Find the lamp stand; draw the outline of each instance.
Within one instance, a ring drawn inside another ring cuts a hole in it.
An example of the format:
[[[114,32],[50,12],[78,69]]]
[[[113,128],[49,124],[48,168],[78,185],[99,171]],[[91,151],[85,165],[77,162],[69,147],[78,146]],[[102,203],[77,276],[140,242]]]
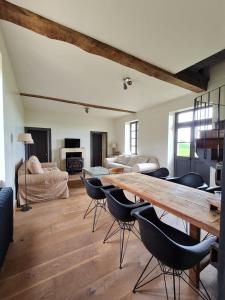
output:
[[[24,143],[25,149],[25,205],[22,206],[21,211],[25,212],[30,210],[31,208],[32,210],[32,207],[28,205],[27,194],[27,177],[26,179],[27,174],[27,170],[26,155],[26,143]]]

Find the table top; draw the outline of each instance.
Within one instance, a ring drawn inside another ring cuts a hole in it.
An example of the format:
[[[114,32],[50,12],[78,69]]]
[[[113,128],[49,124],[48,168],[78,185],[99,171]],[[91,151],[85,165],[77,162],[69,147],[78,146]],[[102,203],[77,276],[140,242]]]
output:
[[[83,172],[84,171],[88,174],[92,176],[100,176],[107,175],[109,174],[109,170],[108,169],[101,166],[97,166],[95,167],[83,168]]]
[[[208,232],[218,236],[220,231],[220,215],[214,211],[210,211],[210,201],[217,199],[214,194],[209,193],[185,186],[164,180],[137,173],[126,173],[124,174],[103,176],[104,180],[113,184],[125,190],[126,190],[150,203],[163,209],[183,219],[199,228],[203,229]]]

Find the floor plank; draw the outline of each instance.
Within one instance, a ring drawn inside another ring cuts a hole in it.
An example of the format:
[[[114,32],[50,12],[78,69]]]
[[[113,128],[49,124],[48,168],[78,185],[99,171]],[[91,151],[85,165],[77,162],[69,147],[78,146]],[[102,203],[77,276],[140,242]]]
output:
[[[84,221],[83,214],[88,204],[89,199],[80,183],[70,180],[70,195],[69,199],[57,200],[33,205],[33,209],[25,213],[16,210],[15,217],[15,228],[14,241],[9,248],[5,263],[0,273],[0,299],[41,300],[79,300],[91,299],[106,300],[125,300],[166,299],[163,280],[159,278],[140,292],[133,294],[132,289],[141,271],[149,258],[149,254],[142,244],[135,236],[131,236],[128,246],[122,271],[118,268],[119,260],[119,236],[115,237],[106,244],[101,243],[112,220],[108,213],[102,212],[95,234],[91,232],[92,217],[88,216]],[[202,278],[211,292],[215,292],[216,270],[209,265],[202,274]],[[182,299],[200,299],[187,286],[182,284]],[[182,223],[179,219],[169,215],[166,221],[177,227],[182,227]],[[169,281],[169,293],[172,297],[172,286]]]

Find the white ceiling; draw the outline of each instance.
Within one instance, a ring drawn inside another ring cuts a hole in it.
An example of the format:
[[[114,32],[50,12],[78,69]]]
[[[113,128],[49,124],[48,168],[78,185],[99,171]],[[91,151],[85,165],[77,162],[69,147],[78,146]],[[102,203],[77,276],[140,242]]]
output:
[[[225,48],[225,34],[224,0],[191,0],[187,1],[175,0],[128,0],[85,0],[38,0],[14,0],[10,2],[24,7],[67,26],[89,35],[174,73],[186,68],[195,63]],[[5,21],[1,21],[2,27],[19,86],[21,91],[85,102],[137,111],[188,93],[188,91],[150,77],[100,57],[89,54],[72,45],[49,39]],[[122,88],[122,80],[123,76],[131,76],[133,84],[126,92]],[[115,117],[121,113],[106,114]],[[29,106],[37,100],[29,100]]]

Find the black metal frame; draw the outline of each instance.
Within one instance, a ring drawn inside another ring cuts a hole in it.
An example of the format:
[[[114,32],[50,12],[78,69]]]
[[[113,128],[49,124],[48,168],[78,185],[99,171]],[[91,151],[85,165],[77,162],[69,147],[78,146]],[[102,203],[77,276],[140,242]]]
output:
[[[195,284],[188,275],[185,271],[175,270],[168,267],[164,265],[159,261],[157,259],[157,264],[152,267],[150,271],[147,272],[149,266],[153,259],[153,255],[151,257],[145,266],[136,283],[133,289],[133,293],[136,293],[137,290],[149,283],[162,276],[163,276],[166,293],[166,296],[167,300],[169,300],[169,299],[166,280],[166,275],[172,276],[173,278],[173,299],[176,300],[176,299],[180,300],[180,281],[181,279],[197,294],[204,300],[212,300],[202,281],[200,279],[200,284],[204,291],[200,291],[202,290],[196,288]],[[160,267],[161,272],[154,276],[150,279],[146,281],[145,281],[149,276],[154,274],[154,273],[158,268],[159,267]],[[176,278],[178,278],[178,298],[177,295]]]
[[[221,205],[220,230],[219,249],[219,260],[218,285],[218,294],[217,298],[218,300],[225,299],[225,284],[224,286],[225,278],[225,168],[223,167],[222,179],[222,190]],[[223,156],[223,165],[224,167],[225,163],[224,164],[225,157],[225,135],[224,137]]]
[[[83,215],[84,220],[94,209],[93,223],[92,228],[92,232],[96,231],[95,230],[96,225],[98,221],[102,208],[106,211],[106,200],[104,199],[91,199],[91,201],[88,207],[85,212],[84,217]],[[94,206],[91,208],[92,203],[94,203]],[[99,213],[97,212],[98,210],[98,208],[100,208]]]
[[[126,250],[130,235],[130,231],[131,232],[137,237],[140,239],[139,232],[135,226],[135,221],[129,222],[123,222],[114,218],[114,220],[109,229],[103,241],[103,243],[104,243],[112,237],[119,232],[120,232],[120,262],[119,266],[121,270]],[[112,230],[114,226],[115,222],[116,223],[119,225],[112,231]],[[125,232],[128,231],[127,237],[125,239]]]

